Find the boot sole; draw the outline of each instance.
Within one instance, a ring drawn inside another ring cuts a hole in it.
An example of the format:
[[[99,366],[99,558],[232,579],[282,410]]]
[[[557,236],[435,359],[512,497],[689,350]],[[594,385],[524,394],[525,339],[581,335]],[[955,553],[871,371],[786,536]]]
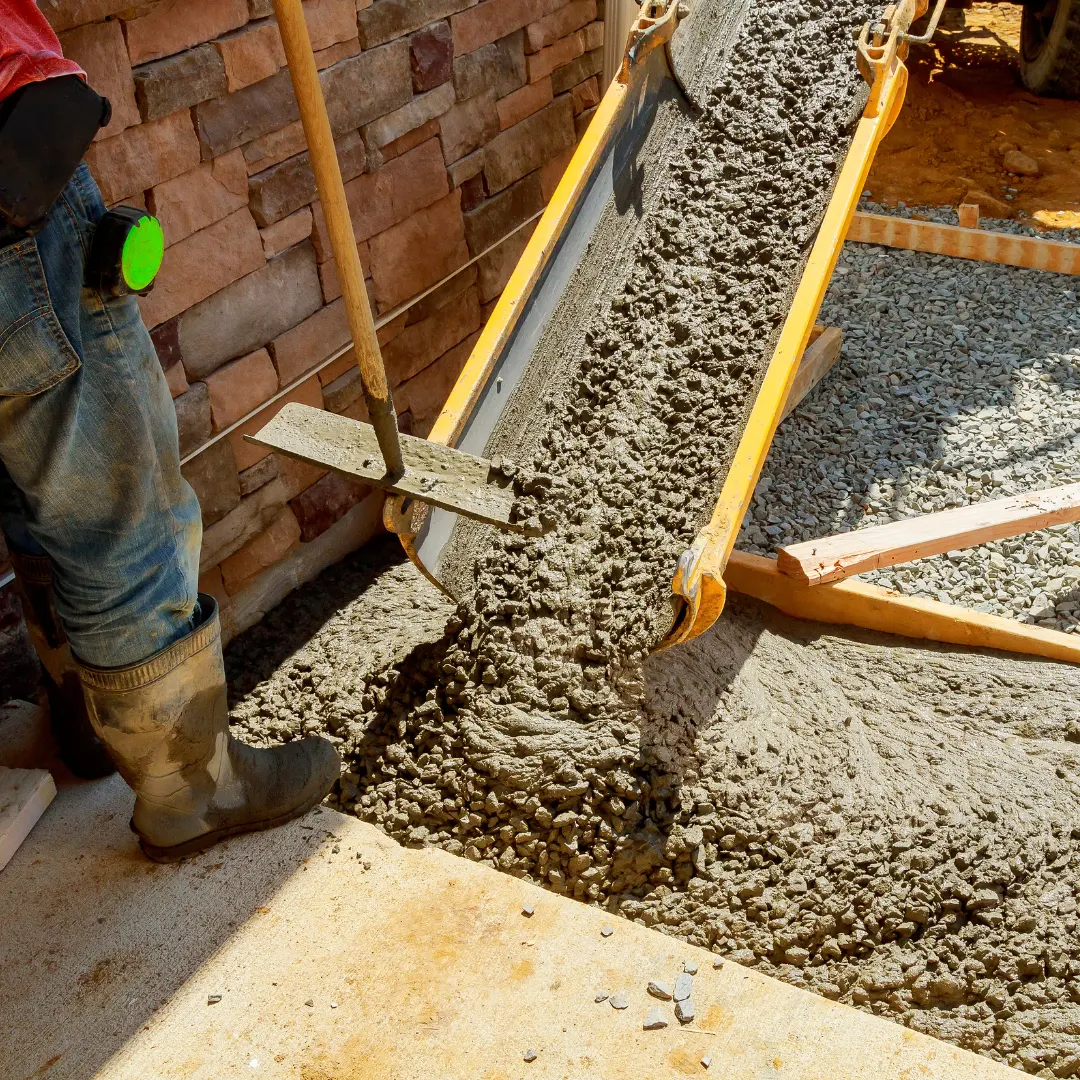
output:
[[[201,835],[177,845],[162,847],[151,844],[140,836],[139,843],[144,854],[153,861],[160,863],[176,862],[199,853],[232,836],[266,830],[285,824],[302,816],[321,802],[332,788],[332,784],[326,791],[315,794],[311,799],[287,812],[265,820],[228,826]]]

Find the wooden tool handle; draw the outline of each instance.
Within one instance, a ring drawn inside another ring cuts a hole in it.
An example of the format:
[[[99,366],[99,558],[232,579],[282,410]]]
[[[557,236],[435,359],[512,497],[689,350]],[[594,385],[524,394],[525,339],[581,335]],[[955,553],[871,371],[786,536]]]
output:
[[[274,0],[274,7],[307,142],[312,166],[334,255],[370,418],[389,474],[399,477],[404,470],[395,412],[382,360],[368,298],[333,138],[304,15],[301,0]]]

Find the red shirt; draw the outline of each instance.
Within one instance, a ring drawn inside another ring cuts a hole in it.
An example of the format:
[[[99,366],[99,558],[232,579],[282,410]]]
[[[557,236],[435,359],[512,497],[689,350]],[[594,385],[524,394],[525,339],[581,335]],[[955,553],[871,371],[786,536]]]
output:
[[[64,58],[58,38],[33,0],[0,0],[0,101],[27,84],[56,76],[75,74],[85,78],[85,74],[76,62]]]

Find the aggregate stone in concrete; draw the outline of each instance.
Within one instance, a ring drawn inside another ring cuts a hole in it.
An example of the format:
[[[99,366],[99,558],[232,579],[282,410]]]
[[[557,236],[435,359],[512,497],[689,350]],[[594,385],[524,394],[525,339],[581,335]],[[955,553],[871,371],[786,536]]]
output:
[[[645,1019],[643,1026],[643,1030],[656,1030],[668,1027],[668,1022],[659,1007],[650,1010]]]

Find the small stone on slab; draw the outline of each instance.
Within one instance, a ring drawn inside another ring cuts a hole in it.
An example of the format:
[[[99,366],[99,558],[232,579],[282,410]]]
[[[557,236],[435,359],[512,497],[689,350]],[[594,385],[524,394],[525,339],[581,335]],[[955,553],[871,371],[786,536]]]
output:
[[[620,991],[610,996],[609,1000],[612,1007],[617,1010],[624,1010],[628,1008],[629,1004],[629,996],[627,991]]]
[[[675,1001],[682,1001],[688,999],[692,991],[692,976],[685,972],[679,974],[676,980],[673,995]]]
[[[594,1003],[600,1003],[604,1001],[608,1000],[610,995],[606,992],[599,992],[594,998]]]
[[[722,958],[718,958],[713,961],[713,970],[721,970],[724,966],[724,961]]]
[[[535,904],[529,903],[523,906],[521,910],[522,915],[526,917],[532,917],[535,912]]]
[[[711,1056],[707,1055],[700,1059],[700,1064],[706,1069],[710,1068],[711,1062]]]
[[[304,1002],[305,1006],[310,1007],[314,1007],[314,1000],[309,998]]]
[[[699,965],[696,961],[685,961],[683,964],[683,972],[692,976],[697,974]]]
[[[222,994],[210,994],[207,998],[207,1005],[214,1005],[218,1003],[222,1000]]]
[[[693,1003],[690,999],[685,999],[677,1002],[675,1008],[676,1018],[682,1023],[688,1023],[692,1021],[695,1015]]]
[[[652,996],[664,1000],[671,1000],[672,996],[672,988],[667,984],[654,980],[649,982],[647,988],[647,992]]]
[[[537,1052],[533,1049],[528,1049],[523,1056],[523,1060],[526,1062],[531,1062],[536,1060],[538,1056]]]
[[[601,936],[606,938],[611,936],[614,932],[614,928],[610,925],[606,925],[601,928]]]
[[[644,1030],[655,1030],[664,1028],[668,1026],[668,1022],[662,1014],[661,1010],[657,1007],[650,1010],[644,1022],[643,1027]]]

